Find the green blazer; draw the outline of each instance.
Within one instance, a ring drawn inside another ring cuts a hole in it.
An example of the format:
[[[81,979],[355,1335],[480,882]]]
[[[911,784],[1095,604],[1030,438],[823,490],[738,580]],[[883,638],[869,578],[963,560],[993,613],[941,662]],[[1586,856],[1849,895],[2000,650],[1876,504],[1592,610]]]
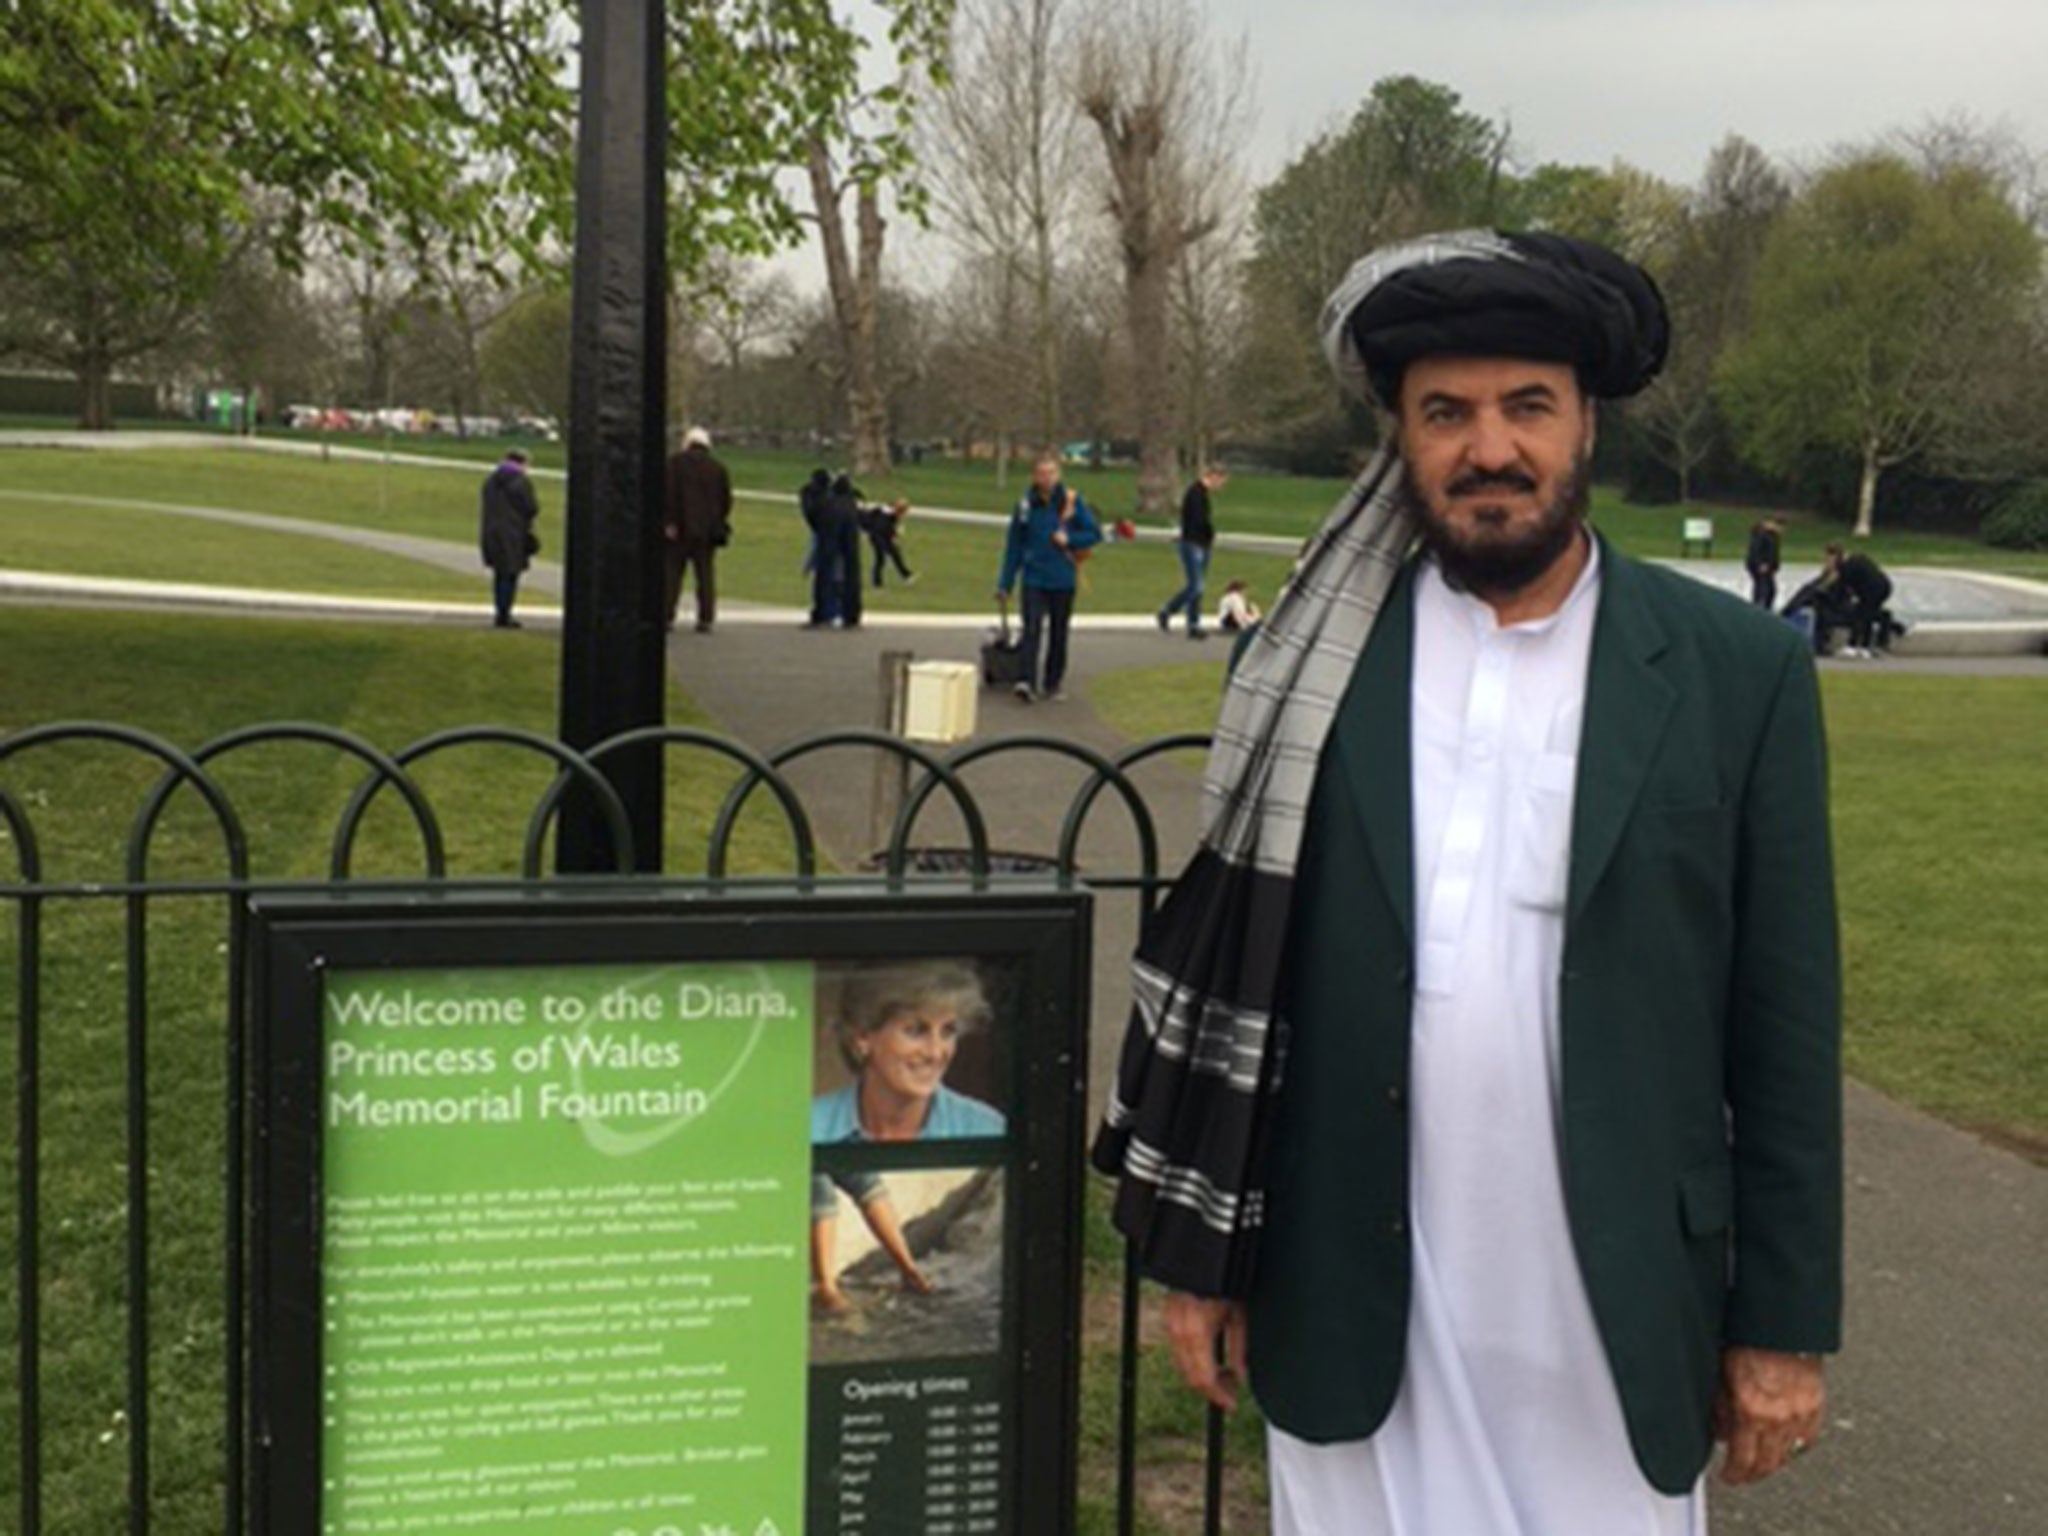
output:
[[[1839,1347],[1842,1205],[1838,952],[1821,721],[1814,667],[1797,633],[1769,615],[1684,577],[1624,557],[1605,543],[1576,788],[1561,984],[1563,1176],[1573,1241],[1638,1462],[1652,1485],[1673,1495],[1689,1488],[1709,1457],[1720,1351],[1728,1344],[1817,1353]],[[1388,1414],[1401,1380],[1410,1288],[1408,1127],[1406,1117],[1414,930],[1409,723],[1414,600],[1413,565],[1392,592],[1333,723],[1309,811],[1286,962],[1284,1075],[1273,1130],[1265,1223],[1249,1305],[1250,1380],[1263,1410],[1284,1430],[1317,1443],[1368,1436]]]

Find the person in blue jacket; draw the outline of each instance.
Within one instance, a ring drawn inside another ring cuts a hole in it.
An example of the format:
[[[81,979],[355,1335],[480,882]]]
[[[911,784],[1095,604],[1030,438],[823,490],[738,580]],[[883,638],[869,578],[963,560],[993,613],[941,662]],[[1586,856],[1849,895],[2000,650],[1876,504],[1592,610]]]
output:
[[[1067,663],[1068,637],[1076,595],[1079,564],[1103,537],[1100,526],[1082,499],[1061,483],[1059,455],[1050,451],[1041,454],[1034,464],[1031,488],[1012,511],[997,592],[1004,601],[1022,575],[1023,645],[1028,674],[1014,686],[1020,700],[1059,700]],[[1046,637],[1043,667],[1040,663],[1041,634]]]
[[[998,1108],[944,1084],[962,1035],[985,1025],[991,1012],[978,974],[969,965],[944,960],[928,964],[863,969],[846,984],[831,1020],[835,1043],[852,1080],[844,1087],[813,1099],[810,1136],[814,1145],[999,1137],[1006,1133],[1006,1118]],[[933,1288],[910,1249],[881,1174],[864,1168],[815,1173],[812,1183],[812,1259],[814,1307],[825,1313],[844,1313],[852,1305],[837,1280],[836,1237],[840,1191],[847,1196],[913,1293],[929,1293]]]

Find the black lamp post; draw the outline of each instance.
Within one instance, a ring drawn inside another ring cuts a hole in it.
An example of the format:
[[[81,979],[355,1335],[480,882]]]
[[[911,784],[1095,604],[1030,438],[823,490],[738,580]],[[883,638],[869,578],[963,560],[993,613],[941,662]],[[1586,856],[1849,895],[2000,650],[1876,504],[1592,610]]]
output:
[[[566,565],[560,699],[560,739],[581,750],[630,728],[663,722],[665,663],[661,526],[666,390],[665,18],[663,0],[583,0],[573,304]],[[645,749],[610,756],[603,768],[626,805],[639,870],[659,870],[662,845],[661,754]],[[556,861],[563,873],[613,868],[610,838],[590,796],[572,792],[564,801]]]

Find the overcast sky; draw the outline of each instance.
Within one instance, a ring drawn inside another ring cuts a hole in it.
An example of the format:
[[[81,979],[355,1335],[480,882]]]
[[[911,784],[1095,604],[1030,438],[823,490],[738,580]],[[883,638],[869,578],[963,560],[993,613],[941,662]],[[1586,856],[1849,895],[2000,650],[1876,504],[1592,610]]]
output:
[[[2048,152],[2048,0],[1408,0],[1207,0],[1212,29],[1220,37],[1243,37],[1256,69],[1255,175],[1269,177],[1304,143],[1349,114],[1377,78],[1414,74],[1457,90],[1468,109],[1513,123],[1518,159],[1604,165],[1619,157],[1681,183],[1695,180],[1711,148],[1729,131],[1739,131],[1775,157],[1817,158],[1834,146],[1962,110],[1986,124],[2006,123],[2039,153]]]
[[[1220,43],[1244,42],[1253,67],[1253,124],[1247,159],[1254,184],[1270,179],[1312,138],[1344,122],[1380,77],[1408,73],[1455,89],[1469,110],[1513,124],[1513,154],[1522,169],[1547,161],[1606,166],[1619,157],[1682,185],[1695,182],[1712,147],[1733,130],[1781,161],[1813,163],[1839,147],[1956,114],[2015,133],[2037,156],[2048,157],[2048,0],[1403,0],[1190,0],[1206,9],[1211,35]],[[895,220],[889,259],[898,279],[915,285],[940,280],[948,260],[944,241]],[[820,257],[811,243],[773,263],[809,292],[824,289]],[[851,9],[872,29],[872,8],[852,0]]]

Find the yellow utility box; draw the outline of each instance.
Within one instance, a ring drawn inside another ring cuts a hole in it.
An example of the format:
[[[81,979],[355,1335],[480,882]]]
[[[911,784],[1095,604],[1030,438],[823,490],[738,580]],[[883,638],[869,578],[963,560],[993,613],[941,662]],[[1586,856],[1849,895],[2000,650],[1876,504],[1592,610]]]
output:
[[[903,736],[910,741],[949,745],[971,739],[976,727],[976,669],[968,663],[941,661],[915,662],[907,666],[903,718]]]

